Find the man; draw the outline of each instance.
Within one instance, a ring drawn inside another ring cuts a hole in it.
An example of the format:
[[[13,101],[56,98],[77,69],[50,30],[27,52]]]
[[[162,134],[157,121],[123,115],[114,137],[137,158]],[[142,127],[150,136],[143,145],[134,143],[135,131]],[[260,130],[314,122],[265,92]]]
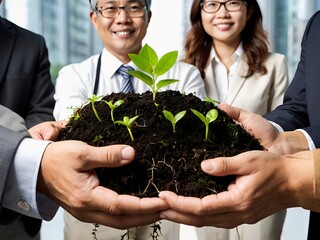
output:
[[[147,30],[152,14],[150,8],[151,0],[90,0],[91,9],[90,16],[93,25],[97,30],[104,45],[102,53],[91,57],[78,64],[72,64],[61,69],[57,78],[55,99],[56,103],[54,110],[54,115],[57,120],[68,119],[73,112],[75,107],[79,107],[86,102],[88,98],[95,94],[99,96],[113,93],[123,91],[122,77],[120,73],[123,66],[137,68],[131,61],[128,55],[130,53],[138,54],[142,47],[142,42],[146,34]],[[166,87],[161,90],[173,89],[185,93],[193,93],[200,97],[205,97],[204,85],[199,72],[194,66],[184,63],[176,63],[174,67],[167,73],[158,78],[160,79],[177,79],[181,81]],[[86,239],[90,238],[92,230],[92,224],[88,224],[82,223],[72,217],[69,213],[65,213],[65,239]],[[161,228],[162,235],[159,239],[177,239],[179,235],[179,225],[165,221],[161,221]],[[97,236],[107,240],[119,239],[127,232],[100,226],[97,232]],[[131,79],[132,89],[135,93],[141,93],[150,90],[146,83],[136,78]],[[148,238],[152,229],[150,226],[143,226],[136,229],[130,229],[128,233],[137,234],[138,238]]]
[[[78,141],[50,142],[51,141],[31,139],[28,134],[22,118],[7,108],[0,105],[0,116],[4,116],[0,121],[0,229],[9,229],[15,232],[16,236],[7,231],[2,232],[1,239],[30,239],[21,230],[19,219],[24,215],[41,219],[50,220],[54,217],[59,205],[82,221],[98,223],[124,229],[130,227],[146,224],[159,220],[159,211],[167,207],[163,201],[157,198],[141,199],[131,196],[119,195],[112,191],[100,186],[97,176],[91,173],[98,167],[116,167],[129,163],[134,157],[134,151],[131,147],[122,145],[103,147],[93,147]],[[47,122],[35,126],[29,130],[30,135],[34,138],[55,140],[64,125],[60,122]],[[9,128],[2,125],[6,124]],[[24,177],[27,172],[28,176]]]
[[[295,206],[301,206],[319,212],[319,150],[312,152],[305,152],[282,157],[268,153],[248,153],[231,158],[231,164],[228,163],[229,159],[218,159],[216,163],[212,162],[211,170],[205,168],[206,172],[213,174],[237,174],[238,178],[235,183],[230,186],[228,193],[223,193],[215,196],[211,207],[200,208],[198,204],[184,213],[190,213],[197,209],[198,213],[210,212],[211,221],[217,211],[222,215],[212,222],[208,221],[207,224],[219,224],[215,221],[222,220],[227,216],[221,213],[227,211],[230,217],[233,213],[238,217],[227,223],[218,223],[234,226],[242,222],[255,222],[263,216],[267,216],[277,210]],[[318,92],[320,88],[320,72],[319,63],[320,49],[318,43],[320,39],[320,12],[316,12],[308,22],[302,42],[301,58],[294,78],[286,93],[283,105],[280,105],[277,109],[266,115],[267,119],[279,125],[279,127],[288,132],[280,133],[266,121],[252,114],[222,105],[229,115],[241,123],[255,135],[269,151],[279,154],[291,154],[301,151],[320,147],[320,115],[319,108],[320,96]],[[319,229],[320,213],[311,212],[310,219],[308,239],[320,239]],[[167,200],[172,208],[179,212],[186,204],[180,204],[184,201],[166,193],[161,193],[162,198]],[[171,213],[167,219],[188,221],[185,214],[181,215]],[[280,164],[275,161],[270,165],[275,166],[279,164],[278,168],[269,167],[272,159],[275,160],[280,158]],[[274,184],[274,177],[281,176],[278,184]],[[260,178],[252,178],[253,173],[261,173]],[[294,171],[296,179],[287,171]],[[233,160],[239,160],[238,164],[233,166]],[[250,166],[249,162],[259,163]],[[216,210],[217,206],[221,207],[220,212]],[[199,225],[195,218],[193,223]],[[290,132],[290,131],[300,128],[298,131]],[[248,186],[250,180],[253,186]],[[282,183],[287,179],[288,184]],[[287,164],[290,159],[297,161],[292,161]],[[203,218],[202,223],[208,219]],[[176,207],[179,200],[180,206]],[[241,164],[241,168],[235,168]],[[222,169],[221,163],[225,164]],[[301,189],[301,185],[306,187]],[[248,182],[244,183],[245,178]],[[297,197],[298,193],[302,196]]]
[[[0,64],[0,104],[9,108],[21,116],[25,121],[27,128],[44,121],[54,120],[52,113],[53,112],[54,102],[53,96],[54,92],[54,87],[51,81],[50,74],[50,65],[48,59],[48,51],[43,37],[20,27],[5,19],[0,17],[0,53],[1,57]],[[28,217],[24,217],[20,219],[23,223],[27,235],[33,239],[39,239],[39,230],[42,222]],[[17,236],[16,232],[12,231],[13,236]]]
[[[25,29],[21,28],[5,19],[0,17],[0,53],[1,57],[0,62],[0,104],[7,107],[21,116],[26,121],[27,129],[41,122],[55,119],[52,115],[54,104],[53,93],[54,95],[54,87],[51,81],[50,72],[50,64],[48,60],[48,54],[46,45],[43,37],[33,33]],[[0,0],[1,5],[2,0]]]

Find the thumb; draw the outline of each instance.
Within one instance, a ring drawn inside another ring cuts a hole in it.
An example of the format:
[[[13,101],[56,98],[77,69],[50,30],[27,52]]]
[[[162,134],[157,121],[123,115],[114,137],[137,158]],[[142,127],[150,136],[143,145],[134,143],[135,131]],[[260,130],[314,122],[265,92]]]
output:
[[[232,157],[221,157],[213,159],[206,160],[201,163],[201,166],[202,170],[208,174],[216,176],[237,175],[245,175],[250,173],[251,169],[250,165],[254,164],[253,163],[252,159],[256,158],[256,154],[254,150],[250,152],[243,153]],[[252,162],[249,164],[247,163]]]
[[[88,150],[83,157],[84,162],[85,164],[84,168],[87,169],[97,168],[104,167],[112,168],[113,167],[118,167],[127,164],[133,160],[135,156],[135,152],[133,148],[129,146],[125,145],[109,145],[111,146],[102,147],[98,147],[88,146]]]

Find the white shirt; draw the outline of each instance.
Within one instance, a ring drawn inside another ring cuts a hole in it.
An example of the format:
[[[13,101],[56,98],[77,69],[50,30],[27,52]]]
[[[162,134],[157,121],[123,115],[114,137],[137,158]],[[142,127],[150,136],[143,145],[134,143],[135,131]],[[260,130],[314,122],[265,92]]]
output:
[[[224,64],[221,62],[213,46],[210,54],[211,64],[214,60],[216,64],[213,64],[213,70],[216,87],[218,95],[218,100],[221,102],[225,102],[229,89],[230,86],[235,77],[235,74],[237,70],[241,60],[244,51],[241,43],[233,54],[231,58],[233,62],[228,73],[228,71]]]
[[[67,119],[71,116],[75,109],[83,105],[93,93],[98,59],[100,55],[95,55],[78,64],[71,64],[61,69],[56,84],[56,92],[54,96],[56,103],[54,110],[54,117],[58,120]],[[160,76],[158,80],[165,79],[176,79],[180,81],[160,89],[160,91],[169,90],[176,90],[186,94],[192,93],[201,98],[206,96],[203,82],[199,71],[195,66],[181,62],[177,62],[166,74]],[[109,52],[105,49],[103,49],[102,54],[99,87],[97,91],[97,96],[110,94],[114,92],[120,92],[121,90],[122,77],[116,73],[117,70],[123,63]],[[151,89],[142,81],[134,77],[132,81],[134,90],[137,93],[142,93]],[[131,61],[128,65],[132,66],[134,69],[138,69]]]
[[[43,194],[37,193],[36,188],[41,159],[45,149],[50,142],[48,141],[37,140],[29,138],[26,138],[21,141],[9,172],[7,182],[3,199],[2,206],[14,211],[31,217],[44,219],[45,220],[51,220],[57,212],[59,206]]]

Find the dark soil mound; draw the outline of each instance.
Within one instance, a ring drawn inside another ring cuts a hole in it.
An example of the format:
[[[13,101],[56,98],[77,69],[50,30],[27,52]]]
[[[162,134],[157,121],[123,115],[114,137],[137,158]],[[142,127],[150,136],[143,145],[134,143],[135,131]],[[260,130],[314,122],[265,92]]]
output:
[[[91,103],[86,105],[77,111],[60,135],[61,140],[81,140],[95,146],[102,146],[116,144],[127,144],[133,146],[136,151],[136,159],[128,165],[119,168],[97,169],[101,185],[109,188],[121,194],[129,194],[141,197],[157,196],[159,190],[170,190],[181,195],[200,197],[225,190],[229,184],[233,180],[233,176],[223,177],[215,177],[207,175],[201,170],[200,165],[202,160],[219,156],[232,156],[248,150],[263,149],[257,140],[236,124],[226,114],[211,103],[204,102],[191,94],[183,95],[175,91],[166,91],[157,93],[156,104],[152,99],[152,93],[134,94],[115,93],[104,97],[103,100],[115,102],[120,99],[125,100],[123,104],[114,110],[115,121],[122,120],[124,116],[132,117],[139,116],[132,125],[131,129],[135,140],[132,141],[125,126],[113,123],[110,116],[110,108],[104,101],[95,101],[95,108],[103,122],[99,122],[92,109]],[[217,109],[219,114],[217,119],[209,125],[209,131],[208,140],[205,140],[205,124],[189,109],[194,109],[205,115],[210,109]],[[164,117],[163,113],[164,109],[169,111],[174,115],[183,110],[187,110],[186,114],[176,125],[176,130],[174,134],[171,122]]]

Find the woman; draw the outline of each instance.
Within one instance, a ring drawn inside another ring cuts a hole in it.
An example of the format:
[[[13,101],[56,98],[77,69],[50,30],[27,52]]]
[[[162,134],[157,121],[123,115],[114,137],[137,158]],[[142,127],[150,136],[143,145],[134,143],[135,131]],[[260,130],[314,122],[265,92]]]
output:
[[[268,44],[267,35],[262,26],[262,16],[260,8],[256,0],[231,0],[227,1],[193,0],[190,18],[192,24],[186,40],[185,49],[185,62],[193,64],[198,67],[205,82],[205,86],[208,97],[260,114],[265,114],[281,104],[283,100],[284,93],[288,85],[288,75],[285,57],[280,54],[268,52]],[[235,229],[202,228],[196,230],[198,239],[213,239],[217,240],[236,239],[246,240],[259,239],[280,239],[283,224],[286,212],[284,211],[267,218],[253,225],[242,225]]]

